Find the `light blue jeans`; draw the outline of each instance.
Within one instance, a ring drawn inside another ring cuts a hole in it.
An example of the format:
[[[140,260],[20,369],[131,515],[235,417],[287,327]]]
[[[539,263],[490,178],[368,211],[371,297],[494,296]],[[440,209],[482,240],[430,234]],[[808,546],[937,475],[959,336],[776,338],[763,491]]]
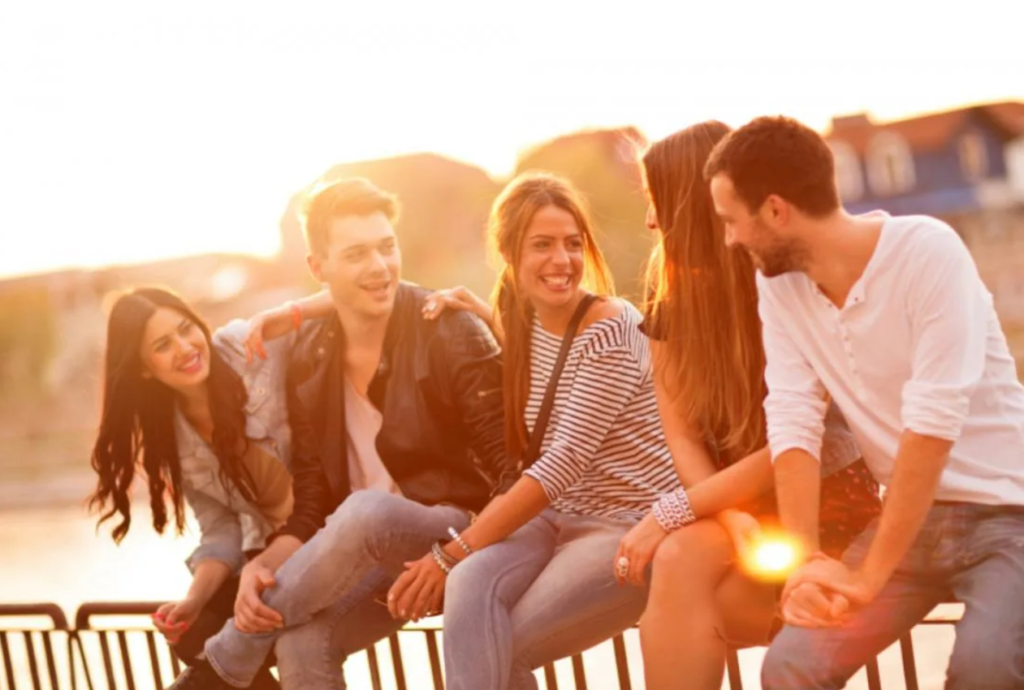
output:
[[[557,659],[583,651],[634,625],[644,609],[647,589],[618,585],[613,574],[613,560],[621,539],[635,523],[601,518],[567,515],[548,509],[504,541],[474,553],[453,569],[445,589],[445,657],[447,690],[520,690],[537,688],[532,670]]]
[[[285,628],[270,633],[248,634],[238,631],[232,619],[205,644],[205,656],[217,673],[230,685],[247,687],[275,645],[282,686],[289,690],[305,690],[309,688],[345,688],[342,665],[346,657],[371,645],[401,627],[403,622],[393,620],[385,607],[373,600],[401,574],[404,562],[424,557],[433,542],[446,539],[449,526],[461,531],[469,525],[468,513],[452,506],[427,506],[374,489],[352,493],[326,521],[326,525],[283,564],[276,574],[276,586],[264,593],[263,602],[283,615]]]
[[[963,618],[956,624],[956,639],[945,686],[950,690],[1024,690],[1024,508],[945,503],[933,506],[917,539],[891,579],[874,601],[851,616],[850,621],[838,628],[810,629],[786,626],[770,646],[761,672],[764,690],[827,689],[842,688],[855,671],[919,622],[937,604],[953,595],[966,606]],[[877,520],[852,544],[842,560],[854,567],[862,562],[877,530]]]

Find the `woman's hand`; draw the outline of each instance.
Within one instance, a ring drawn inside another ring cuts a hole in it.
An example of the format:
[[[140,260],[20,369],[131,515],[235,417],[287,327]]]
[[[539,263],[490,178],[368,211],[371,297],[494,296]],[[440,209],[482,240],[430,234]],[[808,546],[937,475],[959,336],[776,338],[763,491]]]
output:
[[[201,605],[191,599],[187,598],[178,602],[168,602],[159,607],[152,617],[153,624],[159,632],[163,634],[169,644],[176,644],[184,634],[195,621],[202,609]]]
[[[462,286],[435,291],[427,297],[423,309],[424,318],[431,320],[438,318],[445,309],[451,309],[470,312],[482,319],[493,332],[493,309],[470,290]]]
[[[398,578],[389,591],[387,598],[388,608],[393,618],[400,620],[410,620],[415,621],[441,612],[446,580],[446,575],[434,559],[433,554],[429,553],[419,560],[405,563],[406,571]]]
[[[235,627],[242,633],[265,633],[283,627],[284,620],[280,613],[266,605],[261,598],[262,593],[276,585],[274,574],[271,570],[257,560],[249,562],[242,570],[234,608]]]
[[[646,586],[646,570],[659,546],[668,535],[650,512],[642,521],[635,526],[622,538],[613,563],[613,572],[620,586],[629,583],[639,587]]]
[[[716,516],[718,522],[729,536],[735,551],[741,561],[751,554],[761,533],[761,527],[757,520],[750,514],[739,510],[731,509],[723,511]]]
[[[250,363],[257,357],[266,361],[267,355],[264,345],[264,336],[268,323],[275,324],[289,318],[290,314],[284,314],[280,307],[256,313],[247,320],[248,329],[243,340],[247,361]]]

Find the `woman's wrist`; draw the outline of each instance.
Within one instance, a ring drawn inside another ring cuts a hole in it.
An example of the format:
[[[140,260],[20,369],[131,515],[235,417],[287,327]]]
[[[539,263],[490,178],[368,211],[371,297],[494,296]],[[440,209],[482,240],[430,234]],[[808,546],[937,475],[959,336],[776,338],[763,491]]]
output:
[[[643,518],[642,523],[646,523],[646,526],[651,527],[653,526],[658,528],[660,530],[666,535],[670,533],[657,519],[653,511],[651,511]]]

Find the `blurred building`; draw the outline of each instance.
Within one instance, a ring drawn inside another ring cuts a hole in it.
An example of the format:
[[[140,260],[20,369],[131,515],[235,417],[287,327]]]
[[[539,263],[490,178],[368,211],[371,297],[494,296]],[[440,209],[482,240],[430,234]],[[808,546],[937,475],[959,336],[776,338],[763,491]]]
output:
[[[835,156],[837,179],[845,206],[855,214],[879,208],[895,214],[929,214],[946,220],[960,233],[976,260],[980,273],[993,294],[1002,321],[1009,332],[1024,331],[1024,102],[1005,102],[979,105],[890,122],[875,122],[863,114],[834,118],[826,137]],[[1018,359],[1023,354],[1018,343]]]

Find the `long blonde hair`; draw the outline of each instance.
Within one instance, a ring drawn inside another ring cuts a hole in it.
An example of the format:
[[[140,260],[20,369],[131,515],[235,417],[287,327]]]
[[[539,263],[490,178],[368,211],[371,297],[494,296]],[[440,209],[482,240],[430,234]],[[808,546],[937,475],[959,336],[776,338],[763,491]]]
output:
[[[764,380],[765,357],[757,308],[755,268],[748,253],[725,246],[723,225],[715,213],[709,187],[702,177],[703,168],[715,144],[729,133],[727,125],[712,121],[691,126],[651,145],[642,158],[648,191],[657,216],[660,238],[648,264],[646,312],[655,335],[665,343],[655,372],[673,400],[673,408],[691,427],[714,439],[724,465],[739,459],[765,446],[766,434],[763,401],[767,391]]]
[[[584,252],[584,267],[583,286],[598,294],[609,295],[614,293],[613,278],[595,239],[584,200],[580,194],[568,181],[550,174],[532,172],[522,174],[511,181],[494,201],[489,222],[489,241],[500,270],[492,297],[495,314],[504,331],[504,361],[503,386],[506,448],[511,457],[522,458],[528,445],[528,437],[524,418],[530,383],[530,332],[533,308],[520,292],[518,279],[523,242],[536,212],[548,206],[555,206],[571,214],[582,236]]]

